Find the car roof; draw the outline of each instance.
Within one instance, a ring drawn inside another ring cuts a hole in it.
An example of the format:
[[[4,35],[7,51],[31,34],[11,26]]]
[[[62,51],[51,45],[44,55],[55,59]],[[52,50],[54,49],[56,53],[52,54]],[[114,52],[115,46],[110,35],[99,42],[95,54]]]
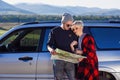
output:
[[[61,22],[59,21],[43,21],[39,22],[31,22],[22,24],[16,27],[18,28],[22,28],[35,27],[54,27],[62,25],[61,24]],[[109,21],[82,21],[84,22],[84,26],[87,27],[120,27],[120,22],[116,22],[112,21],[111,22]]]
[[[102,22],[98,22],[92,23],[86,22],[84,26],[87,27],[120,27],[120,23],[110,23]]]

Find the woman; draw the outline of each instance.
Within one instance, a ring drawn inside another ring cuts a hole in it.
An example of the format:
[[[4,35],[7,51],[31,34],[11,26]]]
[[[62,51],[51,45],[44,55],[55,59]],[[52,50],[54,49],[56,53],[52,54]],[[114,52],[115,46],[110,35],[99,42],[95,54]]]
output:
[[[74,25],[71,27],[72,31],[79,37],[78,43],[77,41],[73,41],[70,45],[70,46],[73,52],[74,51],[76,53],[87,57],[88,58],[80,59],[78,60],[80,61],[77,68],[77,74],[76,76],[77,80],[99,80],[98,71],[98,59],[96,53],[94,38],[90,35],[85,33],[83,33],[83,22],[81,21],[76,21],[72,24]],[[78,45],[78,48],[76,49],[73,47],[76,45]]]

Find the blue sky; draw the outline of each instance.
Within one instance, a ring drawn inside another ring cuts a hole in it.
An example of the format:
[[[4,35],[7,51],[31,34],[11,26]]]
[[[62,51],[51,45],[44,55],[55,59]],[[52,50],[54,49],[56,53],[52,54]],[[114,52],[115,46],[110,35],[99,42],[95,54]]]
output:
[[[62,6],[76,6],[91,7],[96,7],[100,8],[107,9],[115,8],[120,9],[120,0],[2,0],[4,1],[11,4],[26,3],[30,3],[34,4],[35,3],[39,4],[40,3],[53,5]]]

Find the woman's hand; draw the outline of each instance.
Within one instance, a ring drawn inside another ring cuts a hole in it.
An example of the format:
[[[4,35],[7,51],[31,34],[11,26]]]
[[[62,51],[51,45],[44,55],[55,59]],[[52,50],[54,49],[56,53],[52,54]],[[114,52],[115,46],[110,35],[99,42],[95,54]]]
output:
[[[78,49],[77,50],[76,48],[75,53],[81,55],[83,54],[83,51]]]
[[[79,58],[78,60],[80,63],[83,59],[84,58]]]
[[[73,46],[77,45],[79,43],[76,41],[74,41],[70,44]]]
[[[77,41],[73,41],[70,45],[72,51],[76,51],[75,50],[74,46],[78,44],[78,42]]]

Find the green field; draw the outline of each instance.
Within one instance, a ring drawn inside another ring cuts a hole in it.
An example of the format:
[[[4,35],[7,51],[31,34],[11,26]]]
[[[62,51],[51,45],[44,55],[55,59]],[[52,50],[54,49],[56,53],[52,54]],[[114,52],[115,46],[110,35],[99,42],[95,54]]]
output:
[[[7,30],[0,30],[0,35],[4,34],[6,31]]]
[[[4,34],[4,33],[13,27],[19,25],[21,23],[0,23],[0,35]]]

